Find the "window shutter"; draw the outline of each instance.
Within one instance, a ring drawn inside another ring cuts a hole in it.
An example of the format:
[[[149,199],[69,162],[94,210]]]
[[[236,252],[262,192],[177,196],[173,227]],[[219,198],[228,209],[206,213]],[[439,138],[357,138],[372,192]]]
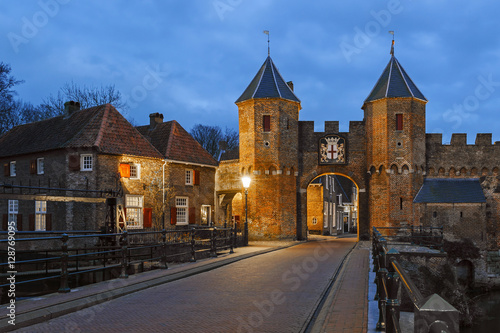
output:
[[[200,185],[200,171],[194,170],[194,185]]]
[[[18,231],[22,231],[23,230],[22,221],[22,214],[18,214],[17,217],[17,227]]]
[[[37,172],[37,161],[35,160],[31,160],[30,163],[30,174],[36,174]]]
[[[263,118],[263,131],[265,132],[269,132],[271,129],[271,116],[269,115],[264,115]]]
[[[130,178],[130,164],[120,164],[119,169],[120,174],[122,178]]]
[[[190,207],[189,210],[189,224],[195,224],[196,222],[196,214],[195,207]]]
[[[170,221],[171,225],[176,225],[177,221],[177,211],[176,207],[171,207],[170,212]]]
[[[2,230],[7,231],[8,229],[8,214],[3,214],[2,229]]]
[[[152,208],[143,208],[143,228],[151,228],[152,226]]]
[[[403,130],[403,114],[396,114],[396,130]]]
[[[80,169],[80,159],[79,155],[69,155],[69,170],[72,171],[79,171]]]
[[[51,231],[52,229],[52,214],[46,214],[46,226],[45,230],[47,231]]]
[[[4,164],[4,176],[8,177],[9,175],[10,177],[10,167],[8,163],[6,164]]]
[[[29,214],[29,231],[35,231],[35,214]]]

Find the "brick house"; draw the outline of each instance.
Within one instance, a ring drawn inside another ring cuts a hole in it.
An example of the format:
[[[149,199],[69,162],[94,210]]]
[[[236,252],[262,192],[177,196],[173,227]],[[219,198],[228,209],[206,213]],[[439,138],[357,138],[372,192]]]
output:
[[[78,103],[68,102],[63,116],[15,127],[0,137],[0,162],[4,167],[4,172],[0,179],[0,211],[4,231],[9,221],[15,222],[18,230],[48,231],[53,230],[99,230],[104,225],[108,208],[106,198],[117,198],[124,209],[125,219],[121,225],[129,229],[163,228],[162,208],[177,203],[177,212],[184,210],[187,223],[209,223],[213,204],[213,187],[216,162],[209,160],[211,172],[206,172],[204,150],[176,121],[157,126],[164,131],[153,131],[154,142],[159,148],[163,147],[157,140],[165,140],[162,153],[135,128],[110,104],[80,110]],[[161,196],[165,193],[172,193],[174,188],[176,195],[174,201],[165,203]],[[196,153],[203,157],[188,158],[181,156],[183,152],[188,154]],[[201,181],[204,185],[202,192],[194,190]],[[190,186],[187,178],[189,173],[183,169],[190,169]],[[202,218],[203,207],[209,216]],[[199,212],[192,212],[191,207],[198,207]],[[210,193],[203,196],[197,192]]]
[[[214,205],[215,199],[214,189],[215,185],[215,174],[219,163],[181,126],[176,120],[163,122],[163,114],[153,113],[150,117],[150,125],[136,127],[138,131],[151,142],[154,147],[161,153],[165,163],[166,177],[171,187],[171,192],[166,199],[166,203],[169,208],[165,213],[165,220],[169,221],[170,225],[182,227],[189,224],[206,225],[214,224],[215,209]]]

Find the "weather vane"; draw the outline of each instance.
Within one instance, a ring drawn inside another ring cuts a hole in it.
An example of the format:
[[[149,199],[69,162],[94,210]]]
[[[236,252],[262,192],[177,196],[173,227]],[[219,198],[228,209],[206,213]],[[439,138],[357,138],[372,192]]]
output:
[[[392,36],[392,42],[390,54],[393,56],[394,56],[394,31],[389,31],[389,32]]]
[[[268,36],[268,56],[270,56],[270,46],[269,31],[267,30],[265,30],[262,32]]]

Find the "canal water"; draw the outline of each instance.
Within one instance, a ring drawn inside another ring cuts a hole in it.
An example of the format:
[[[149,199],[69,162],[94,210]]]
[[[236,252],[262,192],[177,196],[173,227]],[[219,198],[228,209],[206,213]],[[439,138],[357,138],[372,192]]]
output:
[[[500,291],[494,291],[485,296],[481,296],[478,300],[478,304],[485,312],[485,316],[475,325],[471,327],[461,329],[461,333],[483,333],[500,332]]]

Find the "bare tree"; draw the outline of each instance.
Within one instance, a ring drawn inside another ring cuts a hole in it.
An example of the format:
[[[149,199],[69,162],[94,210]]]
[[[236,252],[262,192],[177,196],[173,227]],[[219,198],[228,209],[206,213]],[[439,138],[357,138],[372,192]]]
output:
[[[18,124],[18,118],[16,112],[16,108],[14,96],[17,94],[12,88],[16,85],[21,83],[24,81],[16,80],[10,73],[12,68],[7,64],[0,62],[0,134],[4,133],[14,126]]]
[[[104,104],[109,103],[114,105],[118,109],[126,109],[127,106],[120,92],[116,90],[114,85],[95,87],[97,86],[79,86],[72,82],[70,83],[66,83],[57,93],[57,95],[51,95],[42,101],[44,102],[40,106],[43,111],[47,114],[59,115],[64,113],[64,103],[71,100],[74,101],[79,102],[82,109]]]
[[[218,158],[220,151],[219,143],[223,140],[226,144],[226,150],[230,150],[238,147],[238,141],[239,137],[238,132],[230,128],[226,128],[224,133],[219,126],[212,126],[197,124],[193,126],[190,132],[194,139],[198,141],[202,147],[208,151],[214,158]]]

